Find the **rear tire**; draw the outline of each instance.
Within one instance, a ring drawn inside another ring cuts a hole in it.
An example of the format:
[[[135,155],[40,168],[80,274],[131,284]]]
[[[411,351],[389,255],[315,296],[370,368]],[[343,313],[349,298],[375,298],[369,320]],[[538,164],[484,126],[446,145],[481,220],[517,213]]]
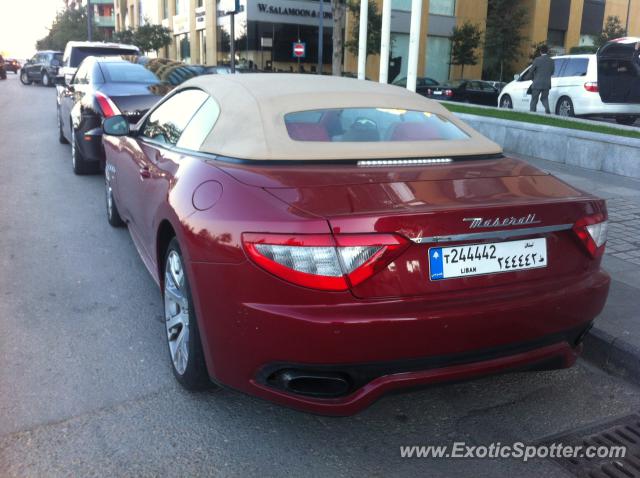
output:
[[[111,226],[116,228],[123,227],[125,224],[120,215],[117,207],[108,175],[108,173],[105,169],[105,193],[106,197],[107,217],[108,221]]]
[[[506,94],[501,98],[500,103],[500,108],[509,109],[513,109],[513,103],[511,98],[510,95]]]
[[[621,125],[625,125],[630,126],[634,124],[637,121],[638,117],[636,116],[621,116],[615,118],[617,123]]]
[[[170,358],[174,375],[179,383],[188,390],[195,391],[205,390],[213,386],[208,374],[203,352],[197,320],[183,258],[177,239],[174,237],[170,242],[166,252],[164,264],[163,295],[165,324]]]
[[[82,154],[77,146],[77,141],[75,129],[72,125],[71,130],[72,133],[71,138],[71,146],[72,166],[73,170],[76,175],[84,175],[93,174],[98,172],[99,164],[97,163],[87,162],[84,158]]]
[[[33,82],[28,78],[27,72],[23,70],[22,71],[20,76],[20,80],[23,85],[29,85]]]
[[[556,115],[564,117],[575,117],[575,113],[572,101],[569,97],[563,95],[558,101],[556,108]]]

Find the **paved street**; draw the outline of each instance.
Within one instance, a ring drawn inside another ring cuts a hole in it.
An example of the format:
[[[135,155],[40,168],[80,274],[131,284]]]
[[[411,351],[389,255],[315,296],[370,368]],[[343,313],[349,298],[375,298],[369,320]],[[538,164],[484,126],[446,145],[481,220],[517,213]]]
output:
[[[105,219],[101,176],[76,177],[71,171],[70,146],[57,143],[54,89],[21,85],[15,75],[0,83],[0,332],[0,476],[283,476],[516,476],[520,477],[563,476],[564,471],[549,460],[539,459],[526,463],[513,460],[400,459],[399,445],[446,445],[458,440],[473,444],[533,442],[558,433],[640,410],[639,388],[581,361],[574,369],[552,372],[506,375],[386,397],[356,417],[336,419],[304,414],[226,390],[192,394],[181,390],[171,374],[161,314],[160,294],[140,260],[126,230],[113,230]],[[639,200],[632,193],[635,184],[598,172],[587,176],[558,167],[565,178],[580,185],[600,185],[612,201],[612,243],[613,261],[637,265],[626,244],[638,245]]]

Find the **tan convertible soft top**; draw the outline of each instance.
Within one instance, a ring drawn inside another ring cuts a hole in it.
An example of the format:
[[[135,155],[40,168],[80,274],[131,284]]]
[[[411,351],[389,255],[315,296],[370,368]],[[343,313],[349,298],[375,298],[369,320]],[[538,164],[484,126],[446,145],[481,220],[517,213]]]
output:
[[[220,106],[221,112],[214,127],[201,146],[200,151],[233,158],[259,160],[349,160],[399,158],[444,157],[501,153],[501,148],[481,135],[458,119],[441,105],[400,87],[340,77],[297,74],[270,74],[205,75],[194,78],[182,84],[178,90],[196,87],[210,94]],[[435,113],[449,120],[469,135],[469,139],[390,142],[341,142],[295,141],[289,137],[284,118],[287,113],[328,108],[351,108],[371,107],[414,110]]]

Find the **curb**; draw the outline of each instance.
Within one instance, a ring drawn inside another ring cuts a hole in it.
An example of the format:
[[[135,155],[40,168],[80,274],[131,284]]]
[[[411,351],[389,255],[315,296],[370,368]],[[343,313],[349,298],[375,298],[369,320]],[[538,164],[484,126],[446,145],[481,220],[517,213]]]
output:
[[[480,133],[502,146],[505,151],[522,155],[530,156],[572,166],[610,173],[631,178],[640,179],[640,139],[623,137],[612,135],[508,120],[462,113],[455,113],[458,117]]]
[[[604,331],[596,326],[594,326],[585,338],[582,357],[593,364],[611,374],[625,379],[640,385],[640,348],[629,343],[619,337],[615,337]]]

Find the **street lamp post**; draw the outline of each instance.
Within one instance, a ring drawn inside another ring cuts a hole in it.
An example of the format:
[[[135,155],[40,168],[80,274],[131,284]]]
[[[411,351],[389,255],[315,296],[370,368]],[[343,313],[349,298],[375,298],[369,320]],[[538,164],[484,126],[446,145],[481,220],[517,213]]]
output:
[[[91,2],[91,0],[87,0],[87,27],[88,41],[92,41],[93,31],[93,10]]]
[[[324,13],[323,9],[324,5],[324,0],[320,0],[319,5],[320,3],[319,10],[319,18],[318,41],[318,58],[317,73],[321,75],[323,66],[323,39],[324,33],[323,35],[324,23]]]

